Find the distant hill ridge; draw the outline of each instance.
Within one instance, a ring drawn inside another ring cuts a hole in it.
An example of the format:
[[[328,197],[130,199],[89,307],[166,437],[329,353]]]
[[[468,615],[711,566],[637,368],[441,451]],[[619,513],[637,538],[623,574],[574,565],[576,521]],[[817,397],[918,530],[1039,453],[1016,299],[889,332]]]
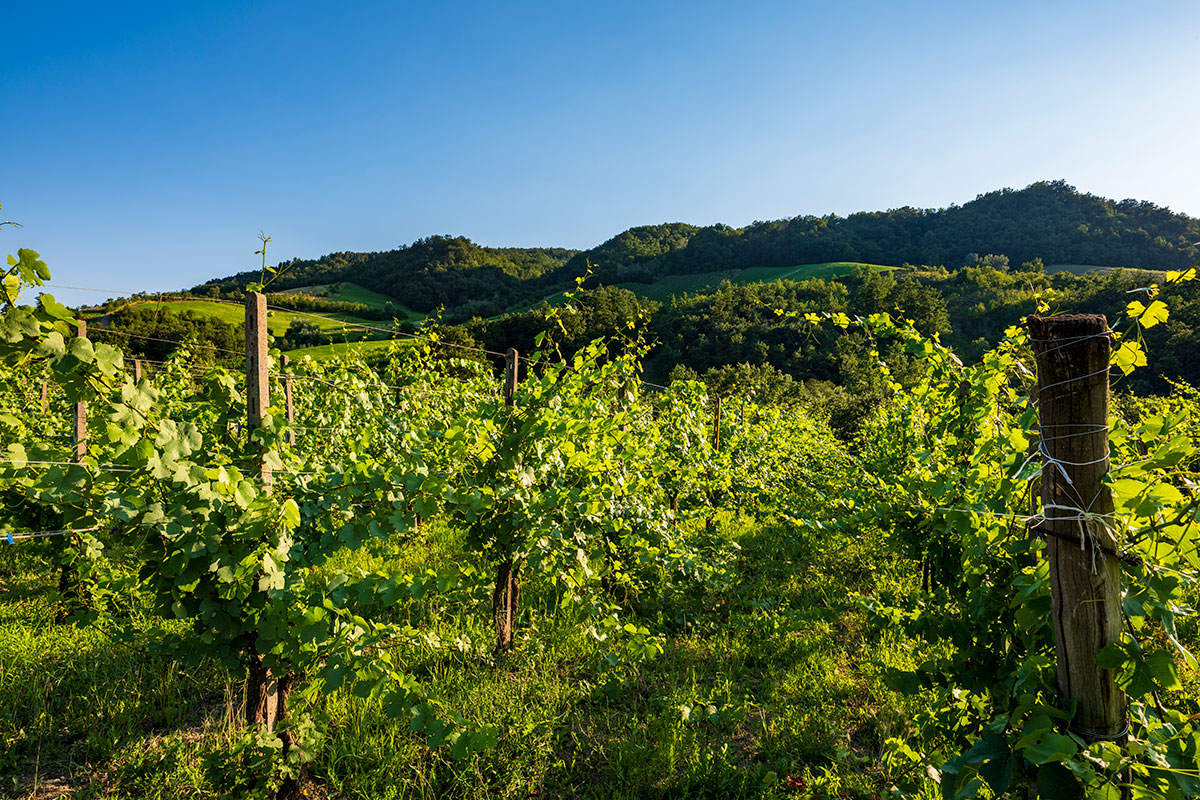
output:
[[[839,216],[801,216],[735,228],[721,224],[702,227],[681,223],[641,226],[623,232],[596,247],[582,252],[559,248],[489,248],[462,237],[432,236],[392,251],[373,253],[342,252],[295,264],[276,285],[280,289],[348,280],[394,298],[409,308],[426,312],[443,305],[452,316],[491,315],[573,284],[574,279],[590,271],[596,284],[648,283],[669,275],[832,262],[961,266],[970,254],[1006,254],[1014,265],[1040,258],[1046,263],[1091,264],[1142,269],[1177,269],[1200,256],[1200,220],[1145,201],[1116,201],[1081,192],[1062,181],[1037,182],[1021,190],[1003,189],[983,194],[966,204],[939,209],[904,208]],[[197,294],[238,291],[260,275],[254,270],[194,287]]]

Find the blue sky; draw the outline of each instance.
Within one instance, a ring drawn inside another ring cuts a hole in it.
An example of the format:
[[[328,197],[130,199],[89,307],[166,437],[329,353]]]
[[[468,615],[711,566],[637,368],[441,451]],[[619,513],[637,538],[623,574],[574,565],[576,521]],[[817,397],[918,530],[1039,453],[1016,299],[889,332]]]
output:
[[[0,127],[0,218],[21,221],[24,229],[2,232],[4,252],[27,246],[42,252],[59,283],[118,289],[176,289],[254,266],[260,228],[272,236],[271,262],[344,250],[385,250],[437,233],[460,234],[487,245],[590,247],[633,225],[675,221],[740,225],[759,219],[967,202],[984,191],[1058,178],[1098,195],[1144,199],[1200,217],[1200,58],[1200,4],[1192,2],[680,3],[64,3],[47,1],[5,8],[0,58],[6,120]],[[70,303],[96,297],[59,292]]]

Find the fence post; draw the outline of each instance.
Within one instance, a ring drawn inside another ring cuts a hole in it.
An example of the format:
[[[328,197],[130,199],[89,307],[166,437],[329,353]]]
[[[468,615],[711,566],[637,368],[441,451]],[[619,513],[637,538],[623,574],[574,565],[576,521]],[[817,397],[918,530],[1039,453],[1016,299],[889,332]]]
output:
[[[498,566],[493,596],[493,611],[497,633],[496,653],[501,652],[510,648],[513,642],[513,629],[514,621],[519,609],[519,564],[514,562],[510,555]],[[506,351],[503,387],[503,394],[506,405],[513,408],[519,368],[519,354],[517,350],[510,348]]]
[[[247,421],[250,432],[261,426],[269,403],[269,364],[266,296],[258,292],[247,292],[245,298],[246,379],[247,383]],[[271,469],[259,460],[263,488],[269,492],[273,481]]]
[[[133,371],[133,375],[135,383],[140,381],[142,377],[142,363],[140,359],[134,359]]]
[[[720,450],[721,436],[722,402],[719,394],[715,400],[714,417],[713,436],[714,450]]]
[[[288,426],[288,444],[293,447],[296,441],[296,437],[294,425],[294,412],[292,386],[292,378],[290,374],[285,373],[282,378],[286,409],[286,415]],[[283,368],[286,370],[290,363],[290,358],[286,355],[282,355],[281,359]]]
[[[74,412],[73,445],[74,449],[73,460],[77,463],[82,463],[86,455],[87,447],[87,434],[86,425],[87,405],[86,401],[80,401],[75,404]],[[87,338],[87,322],[80,318],[76,323],[76,334],[78,338]]]
[[[44,417],[48,412],[48,381],[44,378],[41,382],[40,402],[41,400],[41,412]]]
[[[247,422],[251,433],[262,425],[269,403],[269,368],[267,311],[266,296],[259,292],[246,292],[245,303],[246,372],[247,384]],[[246,720],[248,725],[259,725],[269,731],[275,731],[279,722],[286,714],[286,707],[291,685],[291,674],[274,675],[262,665],[262,657],[251,643],[246,686]],[[276,793],[279,798],[297,796],[298,786],[295,780],[288,778]],[[270,492],[273,481],[272,470],[260,459],[259,467],[264,491]],[[290,731],[281,735],[284,756],[294,743]]]
[[[519,354],[517,350],[510,348],[506,351],[505,362],[505,368],[503,388],[503,394],[506,405],[512,407],[514,404],[514,397],[518,380]]]
[[[66,602],[59,609],[56,618],[60,624],[66,621],[70,613],[69,606],[76,605],[79,597],[79,574],[73,563],[77,557],[73,547],[74,536],[64,538],[60,553],[61,567],[58,586],[59,597]],[[74,404],[73,415],[73,443],[71,461],[76,464],[83,464],[87,450],[87,430],[86,426],[87,406],[86,401],[79,401]],[[85,320],[79,319],[75,322],[77,338],[87,338],[87,325]],[[43,381],[42,392],[42,402],[45,409],[47,402],[47,386]]]
[[[1051,588],[1059,689],[1064,699],[1077,701],[1070,729],[1088,741],[1124,741],[1128,701],[1115,682],[1115,672],[1097,667],[1097,656],[1102,648],[1120,640],[1122,631],[1121,574],[1116,536],[1106,519],[1114,510],[1111,492],[1103,480],[1109,469],[1108,415],[1110,342],[1106,318],[1102,314],[1027,318],[1038,369],[1037,396],[1042,457],[1042,524],[1039,531],[1045,536]]]

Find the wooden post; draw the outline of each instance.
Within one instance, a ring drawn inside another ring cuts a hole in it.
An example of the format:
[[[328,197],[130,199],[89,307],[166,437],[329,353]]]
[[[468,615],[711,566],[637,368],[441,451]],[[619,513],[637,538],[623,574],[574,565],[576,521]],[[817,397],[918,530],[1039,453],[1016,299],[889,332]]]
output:
[[[269,364],[266,296],[258,292],[247,292],[245,298],[246,379],[247,383],[247,422],[251,431],[261,426],[269,403]],[[269,491],[272,484],[271,469],[260,461],[260,471],[264,489]]]
[[[500,653],[510,648],[513,643],[514,620],[519,610],[519,563],[515,563],[510,555],[498,566],[493,596],[493,613],[496,624],[497,636],[496,652]],[[511,348],[506,353],[503,394],[506,405],[513,408],[519,368],[519,352]]]
[[[48,412],[48,381],[44,378],[41,382],[40,402],[41,400],[41,412],[44,417]]]
[[[73,562],[77,556],[73,551],[75,536],[63,538],[61,554],[61,568],[58,586],[59,597],[63,602],[55,617],[60,624],[66,621],[71,612],[79,608],[80,584],[79,574]],[[71,461],[76,464],[83,464],[87,450],[87,429],[86,425],[87,407],[86,401],[77,401],[73,411],[73,448]],[[76,321],[76,334],[78,338],[87,338],[87,325],[85,320],[80,319]],[[46,384],[43,382],[43,404],[46,404]]]
[[[142,377],[142,363],[140,359],[134,359],[133,372],[134,379],[135,383],[140,381]]]
[[[722,413],[722,405],[720,396],[717,396],[715,400],[713,437],[714,449],[719,451],[721,440],[720,434]]]
[[[86,455],[87,447],[87,434],[86,423],[87,405],[86,401],[80,401],[75,404],[74,415],[74,428],[73,435],[74,447],[73,460],[77,463],[82,463]],[[78,338],[87,338],[87,325],[85,320],[81,319],[76,321],[76,333]]]
[[[503,394],[506,404],[510,407],[514,405],[514,397],[518,380],[519,354],[517,350],[509,348],[506,354],[505,368],[503,388]]]
[[[296,441],[293,399],[292,379],[291,374],[283,374],[283,385],[286,409],[286,415],[288,426],[288,441],[289,445],[294,446]],[[282,355],[282,366],[286,369],[290,364],[290,358],[286,355]]]
[[[269,403],[269,369],[267,311],[266,296],[258,292],[247,292],[245,299],[246,366],[247,386],[247,421],[251,431],[262,426]],[[256,649],[251,638],[246,691],[247,721],[251,724],[261,725],[270,731],[275,731],[281,719],[286,716],[286,708],[292,677],[290,672],[275,674],[264,668],[261,656]],[[299,783],[293,778],[287,778],[275,793],[276,799],[299,797]],[[269,467],[260,461],[260,471],[264,491],[270,492],[274,477]],[[283,743],[282,752],[285,757],[294,744],[294,738],[289,731],[284,731],[280,737]]]
[[[1038,366],[1038,401],[1043,460],[1042,477],[1042,512],[1051,587],[1059,688],[1063,698],[1077,702],[1071,730],[1088,741],[1125,739],[1128,700],[1115,683],[1115,672],[1097,667],[1097,656],[1102,648],[1120,640],[1122,631],[1121,573],[1115,532],[1107,520],[1114,508],[1110,490],[1102,481],[1109,469],[1108,417],[1110,344],[1107,321],[1101,314],[1027,318]]]

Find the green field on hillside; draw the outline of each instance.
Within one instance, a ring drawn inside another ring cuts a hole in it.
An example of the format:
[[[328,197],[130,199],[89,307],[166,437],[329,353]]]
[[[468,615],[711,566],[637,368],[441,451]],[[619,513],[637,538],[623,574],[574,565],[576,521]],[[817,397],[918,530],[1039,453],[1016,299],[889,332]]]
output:
[[[615,286],[627,289],[642,297],[665,303],[673,296],[681,296],[687,294],[696,294],[712,290],[725,280],[731,280],[737,276],[739,270],[723,270],[710,272],[666,276],[651,284],[637,283],[622,283]]]
[[[352,282],[334,283],[306,286],[283,290],[278,293],[285,294],[303,294],[339,302],[359,303],[381,310],[390,303],[394,306],[403,306],[400,302],[389,296],[372,290]]]
[[[395,340],[384,339],[355,342],[349,342],[309,347],[288,351],[287,355],[294,360],[299,360],[305,356],[309,356],[318,361],[335,360],[354,352],[365,356],[379,352],[386,352]],[[411,340],[404,338],[397,341],[401,343]]]
[[[825,262],[827,263],[812,264],[783,267],[753,267],[742,270],[733,281],[741,284],[770,282],[780,280],[793,280],[797,281],[817,278],[826,279],[848,275],[858,268],[876,271],[892,271],[896,267],[856,262]]]
[[[282,336],[294,319],[315,324],[323,332],[346,331],[347,335],[358,337],[375,333],[346,325],[368,325],[374,327],[388,328],[388,324],[346,315],[326,314],[321,315],[272,309],[268,313],[268,324],[271,335]],[[216,318],[229,324],[239,327],[244,325],[245,313],[241,303],[219,302],[208,300],[173,300],[162,302],[147,301],[154,305],[177,313],[190,312]]]

